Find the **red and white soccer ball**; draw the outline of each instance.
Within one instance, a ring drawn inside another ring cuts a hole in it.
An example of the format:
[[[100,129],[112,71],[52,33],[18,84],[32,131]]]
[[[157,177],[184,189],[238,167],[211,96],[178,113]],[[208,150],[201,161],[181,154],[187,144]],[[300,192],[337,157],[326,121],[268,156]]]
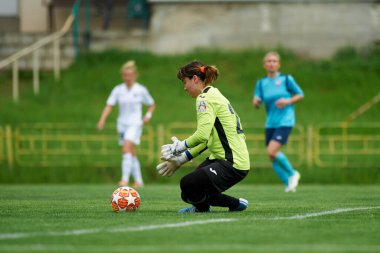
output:
[[[130,187],[119,187],[112,193],[111,200],[110,199],[112,209],[116,212],[121,212],[134,211],[138,209],[141,203],[141,199],[138,192],[134,189]]]

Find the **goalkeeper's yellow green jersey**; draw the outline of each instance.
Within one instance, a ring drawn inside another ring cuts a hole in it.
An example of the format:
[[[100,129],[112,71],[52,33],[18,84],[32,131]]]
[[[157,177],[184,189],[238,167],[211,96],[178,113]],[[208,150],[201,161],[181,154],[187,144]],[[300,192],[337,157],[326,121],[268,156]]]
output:
[[[211,152],[210,159],[223,159],[231,162],[233,167],[240,170],[249,170],[250,168],[249,154],[246,145],[244,132],[239,118],[227,98],[225,98],[217,88],[208,85],[196,99],[197,121],[197,129],[195,133],[186,139],[186,145],[190,148],[189,152],[193,158],[195,157],[205,150],[207,149]]]

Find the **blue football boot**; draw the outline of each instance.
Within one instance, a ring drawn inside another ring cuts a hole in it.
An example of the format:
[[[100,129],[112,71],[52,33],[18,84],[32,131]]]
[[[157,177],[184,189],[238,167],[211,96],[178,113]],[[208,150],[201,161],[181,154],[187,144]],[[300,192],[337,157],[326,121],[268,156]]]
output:
[[[178,211],[180,213],[187,213],[202,212],[200,211],[194,206],[191,206],[189,207],[183,208]],[[210,208],[208,211],[205,212],[211,212]]]
[[[249,204],[248,200],[241,198],[239,198],[239,204],[236,208],[228,210],[232,212],[237,211],[243,211],[248,208],[248,202]]]

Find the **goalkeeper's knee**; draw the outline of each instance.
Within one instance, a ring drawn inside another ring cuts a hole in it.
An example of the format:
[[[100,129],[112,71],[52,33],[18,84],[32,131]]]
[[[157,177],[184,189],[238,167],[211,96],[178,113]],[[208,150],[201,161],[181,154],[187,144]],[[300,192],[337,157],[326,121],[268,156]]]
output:
[[[197,202],[202,201],[205,197],[206,196],[202,186],[196,179],[192,174],[190,174],[183,177],[180,182],[180,187],[182,192],[181,195],[182,199],[186,202],[191,204],[195,204]]]

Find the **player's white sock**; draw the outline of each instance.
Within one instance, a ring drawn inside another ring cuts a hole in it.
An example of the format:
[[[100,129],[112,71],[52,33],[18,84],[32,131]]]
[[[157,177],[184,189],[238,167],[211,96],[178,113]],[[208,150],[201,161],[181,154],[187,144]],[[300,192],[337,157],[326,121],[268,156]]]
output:
[[[132,176],[133,175],[135,182],[141,186],[143,185],[143,181],[141,171],[140,165],[139,161],[137,157],[133,157]]]
[[[126,180],[128,183],[131,172],[133,163],[133,158],[131,153],[125,153],[127,154],[123,154],[122,163],[122,180]]]

